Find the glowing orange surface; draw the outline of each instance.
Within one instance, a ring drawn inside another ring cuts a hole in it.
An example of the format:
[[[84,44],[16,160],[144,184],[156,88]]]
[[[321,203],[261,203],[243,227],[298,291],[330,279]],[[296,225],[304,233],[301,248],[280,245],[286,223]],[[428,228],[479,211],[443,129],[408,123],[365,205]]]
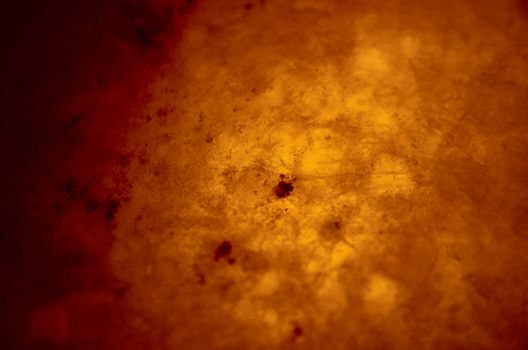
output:
[[[108,116],[81,126],[88,136],[67,163],[72,174],[89,172],[89,164],[98,164],[106,149],[114,152],[100,172],[95,186],[88,179],[71,185],[77,196],[84,183],[88,188],[79,203],[67,204],[53,235],[56,249],[71,249],[56,242],[71,241],[97,256],[100,266],[91,265],[74,273],[89,276],[91,269],[104,271],[105,282],[93,289],[91,283],[34,308],[28,321],[31,337],[58,348],[191,349],[527,349],[528,335],[528,17],[522,1],[389,1],[297,0],[223,1],[195,1],[185,15],[174,17],[173,31],[159,39],[165,50],[151,72],[143,57],[138,74],[131,65],[109,90],[77,98],[62,110],[96,101],[96,114]],[[118,144],[98,139],[102,121],[109,123],[130,101]],[[140,82],[132,94],[119,95],[124,85]],[[106,243],[90,232],[103,232],[111,236]],[[150,43],[144,32],[136,30],[139,40]],[[90,207],[90,198],[101,199]]]

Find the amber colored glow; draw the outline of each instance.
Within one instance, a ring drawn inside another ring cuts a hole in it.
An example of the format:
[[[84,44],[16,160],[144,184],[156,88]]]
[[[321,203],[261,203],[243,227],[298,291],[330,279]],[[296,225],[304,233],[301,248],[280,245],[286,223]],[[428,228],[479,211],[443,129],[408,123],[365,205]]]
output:
[[[86,335],[76,327],[78,293],[36,308],[30,321],[33,337],[81,349],[81,340],[101,336],[102,348],[120,343],[123,349],[526,349],[528,340],[528,17],[521,1],[423,1],[310,0],[196,1],[178,36],[162,39],[168,41],[167,59],[139,90],[144,99],[129,112],[128,129],[118,150],[128,161],[114,160],[102,180],[108,188],[127,188],[109,214],[113,239],[105,254],[105,271],[123,286],[117,299],[99,291],[96,306],[120,317],[110,329],[95,328]],[[94,244],[87,235],[82,245]]]

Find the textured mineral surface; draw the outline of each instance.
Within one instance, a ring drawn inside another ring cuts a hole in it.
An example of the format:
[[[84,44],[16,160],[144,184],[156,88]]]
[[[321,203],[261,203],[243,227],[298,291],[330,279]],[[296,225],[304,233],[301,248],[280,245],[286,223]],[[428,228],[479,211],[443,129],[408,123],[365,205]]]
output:
[[[5,246],[16,241],[18,249],[7,258],[23,260],[17,272],[5,274],[16,290],[6,293],[13,340],[8,344],[35,349],[209,349],[213,350],[272,349],[452,349],[527,350],[528,342],[528,9],[527,1],[363,0],[202,0],[175,2],[158,0],[89,7],[83,23],[62,24],[57,32],[76,32],[80,39],[56,39],[57,55],[72,46],[74,63],[57,85],[67,86],[68,76],[82,75],[67,93],[55,86],[57,101],[45,103],[44,137],[37,138],[16,164],[22,176],[15,182],[27,191],[10,191],[17,219],[10,219]],[[37,101],[49,92],[37,86],[30,97]],[[53,81],[43,74],[44,88]],[[36,128],[20,122],[20,130]]]

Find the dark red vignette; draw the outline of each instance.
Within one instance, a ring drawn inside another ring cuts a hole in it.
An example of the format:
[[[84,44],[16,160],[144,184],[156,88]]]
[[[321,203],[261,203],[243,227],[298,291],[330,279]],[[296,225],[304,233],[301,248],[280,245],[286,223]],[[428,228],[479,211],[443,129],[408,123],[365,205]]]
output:
[[[126,326],[120,318],[122,307],[119,300],[127,291],[126,285],[113,279],[108,272],[108,252],[113,240],[111,229],[121,203],[127,200],[128,183],[123,173],[132,159],[121,152],[130,114],[150,99],[145,88],[151,79],[159,73],[193,5],[191,1],[150,0],[44,1],[13,1],[3,9],[2,34],[3,51],[1,139],[2,161],[1,182],[3,186],[0,234],[1,283],[2,287],[0,324],[5,334],[0,340],[0,349],[102,348],[134,343],[130,348],[141,347],[141,338],[127,336]],[[111,177],[110,185],[102,179]]]

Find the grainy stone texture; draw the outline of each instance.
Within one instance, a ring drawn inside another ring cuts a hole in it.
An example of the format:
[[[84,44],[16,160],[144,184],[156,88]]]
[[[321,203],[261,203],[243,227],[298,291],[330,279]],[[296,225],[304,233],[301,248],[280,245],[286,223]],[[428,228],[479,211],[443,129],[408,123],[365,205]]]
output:
[[[20,159],[20,189],[10,191],[19,215],[9,226],[23,255],[21,266],[10,282],[15,288],[4,298],[14,323],[12,348],[50,349],[336,349],[525,349],[528,345],[528,36],[527,1],[363,0],[141,1],[112,5],[90,7],[76,45],[58,41],[80,64],[66,71],[64,81],[81,74],[75,90],[64,84],[40,123],[43,136]],[[48,81],[32,95],[47,102]],[[55,49],[58,60],[65,51]],[[19,261],[12,252],[8,260]]]
[[[115,274],[130,284],[130,301],[141,324],[157,335],[151,339],[170,348],[239,349],[299,348],[306,349],[523,349],[528,332],[527,226],[528,64],[527,20],[511,1],[267,1],[245,4],[237,1],[199,2],[165,73],[150,85],[152,98],[143,113],[161,116],[147,125],[139,115],[128,140],[130,153],[144,152],[147,164],[133,163],[130,169],[131,199],[119,212],[112,255]],[[224,240],[231,241],[233,263],[215,259],[215,248]],[[286,196],[276,194],[280,174],[295,178],[294,190]]]

